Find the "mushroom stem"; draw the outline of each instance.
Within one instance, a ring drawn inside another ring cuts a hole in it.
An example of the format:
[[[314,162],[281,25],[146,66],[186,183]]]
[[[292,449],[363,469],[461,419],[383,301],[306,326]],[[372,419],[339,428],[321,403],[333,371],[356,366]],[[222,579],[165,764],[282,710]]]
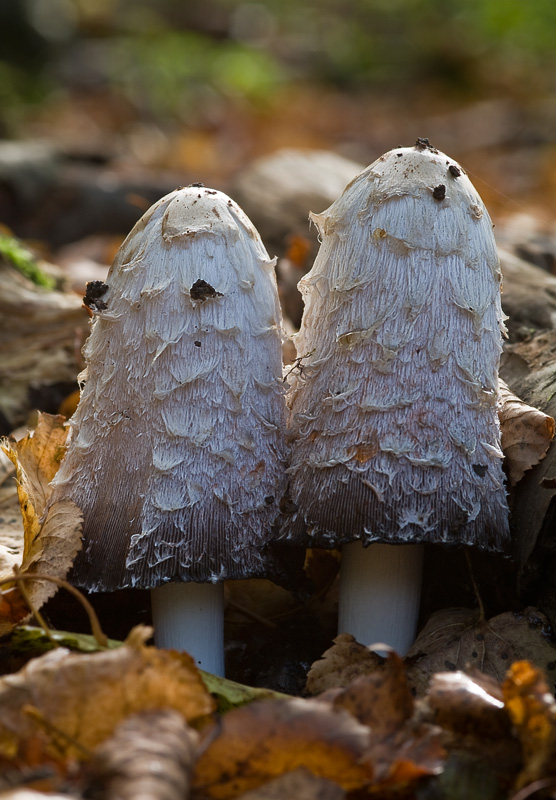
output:
[[[338,631],[352,634],[358,642],[367,645],[379,643],[387,644],[402,656],[406,654],[416,635],[422,579],[423,545],[403,545],[373,544],[365,548],[359,541],[343,546],[340,576],[339,619]]]
[[[189,653],[194,659],[199,669],[224,677],[223,621],[224,615],[224,601],[223,584],[200,583],[190,582],[185,583],[171,582],[151,590],[151,600],[156,647],[167,649],[174,649]]]

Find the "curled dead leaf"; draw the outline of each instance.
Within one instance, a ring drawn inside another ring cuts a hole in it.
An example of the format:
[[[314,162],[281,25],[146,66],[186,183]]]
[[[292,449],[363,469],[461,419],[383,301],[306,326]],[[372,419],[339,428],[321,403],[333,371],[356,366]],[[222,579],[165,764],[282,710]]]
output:
[[[271,780],[301,767],[305,767],[315,776],[334,782],[347,791],[358,789],[369,783],[372,777],[372,766],[360,763],[370,742],[370,731],[345,711],[333,709],[329,703],[299,699],[255,703],[230,712],[222,718],[219,730],[202,753],[195,769],[194,786],[202,796],[216,800],[231,800]]]
[[[134,642],[113,650],[85,655],[71,653],[61,647],[29,662],[19,673],[0,678],[0,752],[12,754],[20,741],[42,731],[54,753],[81,758],[84,750],[90,751],[111,736],[117,725],[130,714],[153,709],[174,709],[190,720],[209,714],[214,710],[214,702],[206,689],[191,657],[187,654],[160,650],[142,645],[139,637]]]
[[[367,675],[383,669],[385,661],[383,657],[356,641],[352,635],[343,633],[335,638],[333,646],[325,651],[321,659],[313,663],[308,674],[306,689],[309,694],[316,695],[333,688],[346,687],[356,678],[362,675]]]
[[[555,432],[555,422],[552,417],[529,405],[513,394],[504,382],[500,380],[499,389],[499,398],[500,402],[499,415],[501,430],[501,445],[506,459],[506,463],[509,480],[512,485],[517,483],[523,476],[525,472],[531,468],[545,457]]]

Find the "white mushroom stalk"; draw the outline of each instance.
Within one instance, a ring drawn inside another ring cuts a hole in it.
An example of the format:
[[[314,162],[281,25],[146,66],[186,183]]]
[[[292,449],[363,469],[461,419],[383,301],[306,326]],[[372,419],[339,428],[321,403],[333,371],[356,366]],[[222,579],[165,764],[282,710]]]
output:
[[[423,543],[464,544],[494,551],[505,550],[509,533],[498,416],[498,367],[504,328],[500,300],[500,271],[490,217],[461,166],[429,145],[428,140],[418,140],[416,147],[392,149],[360,174],[328,210],[314,217],[323,241],[312,271],[299,283],[306,305],[296,345],[301,367],[290,374],[290,434],[293,443],[290,495],[297,508],[283,532],[285,539],[310,542],[325,547],[343,546],[339,628],[366,644],[385,642],[403,654],[416,634]]]
[[[67,453],[56,478],[53,499],[70,496],[84,512],[84,545],[71,573],[75,583],[91,591],[110,591],[126,587],[153,588],[156,644],[190,651],[205,670],[223,674],[222,625],[222,580],[273,575],[274,563],[267,547],[285,483],[285,409],[281,355],[281,318],[273,266],[254,227],[238,206],[224,194],[195,185],[167,195],[146,212],[122,245],[104,286],[93,286],[87,297],[94,314],[91,335],[83,349],[87,364],[79,406],[73,418]],[[205,648],[209,637],[220,644]],[[188,597],[199,609],[193,614]]]

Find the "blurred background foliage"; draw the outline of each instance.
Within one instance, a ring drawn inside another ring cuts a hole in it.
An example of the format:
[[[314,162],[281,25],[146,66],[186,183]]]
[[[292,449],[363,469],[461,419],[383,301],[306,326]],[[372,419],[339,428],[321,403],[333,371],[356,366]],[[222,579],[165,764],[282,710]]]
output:
[[[487,182],[500,180],[503,192],[554,197],[556,122],[556,0],[236,0],[0,0],[0,138],[51,138],[75,148],[108,148],[152,168],[192,170],[208,181],[227,177],[254,157],[282,146],[328,147],[360,161],[369,161],[384,150],[424,135],[456,158],[466,158],[473,149],[483,153],[469,167],[483,170]],[[528,184],[521,179],[526,172],[540,176]],[[475,108],[471,115],[457,116],[461,109]],[[512,161],[504,158],[512,147]]]
[[[305,0],[259,0],[253,3],[236,0],[206,0],[202,3],[172,0],[4,0],[0,5],[0,115],[5,131],[15,125],[28,104],[39,103],[59,92],[111,87],[142,116],[189,121],[212,112],[223,98],[257,104],[268,102],[277,89],[298,81],[332,85],[353,92],[369,89],[410,92],[422,84],[466,98],[505,92],[528,97],[554,91],[556,82],[556,3],[552,0]]]

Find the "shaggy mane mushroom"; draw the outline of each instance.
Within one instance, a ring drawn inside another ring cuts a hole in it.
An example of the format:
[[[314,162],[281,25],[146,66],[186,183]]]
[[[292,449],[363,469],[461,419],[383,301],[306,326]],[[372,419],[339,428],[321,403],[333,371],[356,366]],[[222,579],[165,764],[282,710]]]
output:
[[[274,576],[279,567],[267,549],[285,481],[285,407],[281,355],[281,318],[273,266],[256,231],[241,209],[223,193],[193,185],[168,194],[146,212],[122,245],[103,287],[94,287],[89,302],[94,314],[91,334],[84,348],[87,367],[82,376],[82,398],[72,420],[67,452],[56,477],[52,503],[61,497],[73,498],[84,513],[84,544],[70,576],[76,584],[92,592],[134,587],[152,589],[156,644],[190,651],[205,670],[223,674],[222,616],[223,608],[222,580]]]
[[[421,138],[414,147],[395,149],[383,155],[350,183],[342,195],[325,213],[313,216],[323,240],[313,268],[300,283],[306,306],[296,344],[300,368],[291,372],[289,398],[292,451],[290,495],[297,509],[282,532],[286,540],[342,549],[339,630],[352,633],[361,643],[385,642],[404,654],[415,636],[420,592],[423,543],[472,546],[502,552],[508,544],[509,530],[498,417],[498,367],[504,329],[500,298],[501,277],[491,219],[462,167]]]

